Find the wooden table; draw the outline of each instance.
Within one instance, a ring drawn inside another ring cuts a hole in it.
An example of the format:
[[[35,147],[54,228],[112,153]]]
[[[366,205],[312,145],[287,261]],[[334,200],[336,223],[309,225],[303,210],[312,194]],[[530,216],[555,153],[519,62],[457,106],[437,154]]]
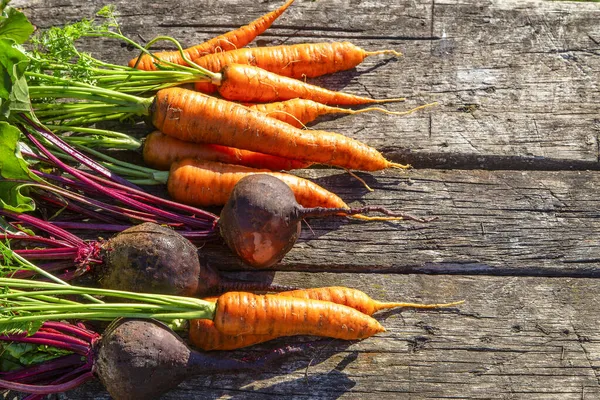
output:
[[[600,399],[600,280],[600,194],[599,160],[600,112],[600,3],[539,1],[415,0],[370,1],[352,0],[298,0],[256,43],[261,45],[340,40],[348,40],[367,49],[393,48],[403,51],[403,58],[372,57],[354,70],[312,80],[326,87],[382,98],[408,96],[407,103],[387,106],[397,111],[437,100],[439,106],[404,117],[370,114],[322,119],[316,126],[352,136],[380,149],[393,161],[413,163],[414,170],[359,173],[375,191],[369,192],[349,174],[335,169],[311,169],[300,173],[337,193],[352,205],[379,204],[421,216],[439,216],[431,223],[357,223],[339,219],[309,222],[298,244],[270,274],[277,282],[307,286],[342,285],[361,288],[377,299],[434,302],[466,299],[459,308],[437,311],[396,310],[377,316],[389,331],[362,342],[325,341],[311,352],[268,372],[230,376],[208,376],[190,380],[168,394],[165,399],[233,398],[238,399],[289,398],[424,399]],[[172,34],[187,46],[237,27],[278,6],[283,1],[220,0],[119,1],[115,1],[124,33],[148,40],[159,34]],[[40,29],[93,15],[99,2],[79,0],[14,0]],[[202,249],[210,263],[241,277],[260,272],[239,272],[241,265],[216,244]],[[88,44],[96,56],[124,64],[133,55],[114,42]],[[60,398],[100,399],[109,397],[95,382]],[[282,340],[247,350],[253,354],[290,341]]]

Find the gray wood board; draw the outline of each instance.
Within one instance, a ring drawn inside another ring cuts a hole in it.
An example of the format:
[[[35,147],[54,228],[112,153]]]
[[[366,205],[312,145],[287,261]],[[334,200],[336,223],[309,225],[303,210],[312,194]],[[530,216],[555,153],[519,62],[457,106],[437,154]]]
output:
[[[600,250],[598,242],[600,205],[595,194],[600,183],[596,172],[512,171],[416,170],[405,173],[395,171],[361,175],[375,192],[368,192],[351,175],[335,170],[306,170],[301,175],[313,178],[316,182],[339,195],[352,206],[378,204],[419,217],[439,217],[430,223],[406,222],[375,222],[349,221],[343,218],[311,219],[304,225],[300,241],[276,268],[291,270],[381,271],[435,273],[599,276]],[[225,256],[221,245],[206,245],[202,251],[208,261],[222,269],[242,266],[233,258]]]
[[[446,160],[433,156],[438,154],[465,155],[460,164],[464,167],[510,168],[510,162],[497,163],[499,157],[515,156],[525,158],[533,169],[548,168],[543,160],[558,160],[562,167],[590,168],[598,162],[600,55],[600,6],[593,3],[537,1],[403,1],[381,2],[347,1],[296,1],[257,42],[262,45],[339,40],[349,40],[367,49],[395,48],[406,54],[398,60],[380,56],[369,58],[356,69],[313,80],[324,86],[379,98],[409,96],[407,104],[389,104],[389,110],[402,110],[436,100],[440,106],[405,117],[371,114],[324,120],[317,126],[353,136],[385,151],[403,150],[426,156],[414,158],[417,167],[447,167]],[[281,1],[256,2],[245,0],[187,2],[172,0],[168,2],[149,1],[139,2],[114,1],[125,33],[135,38],[140,34],[146,41],[159,34],[173,35],[185,45],[191,45],[245,23],[278,5]],[[100,5],[94,1],[16,0],[40,28],[93,15]],[[114,42],[91,40],[87,47],[101,58],[123,63],[133,56]]]
[[[422,399],[456,398],[465,399],[592,399],[600,397],[600,388],[597,370],[600,365],[598,295],[600,281],[593,279],[521,277],[488,277],[369,274],[314,274],[307,280],[307,274],[283,273],[277,276],[281,282],[320,285],[337,284],[364,288],[372,297],[389,301],[400,299],[408,301],[433,302],[462,299],[467,301],[456,308],[430,311],[398,310],[374,314],[388,328],[386,332],[360,342],[325,341],[316,343],[307,354],[293,357],[280,366],[265,372],[227,376],[210,376],[191,379],[166,395],[165,399],[204,399],[217,398],[254,399],[276,397],[298,399],[308,398],[329,399],[343,398]],[[95,383],[66,394],[67,399],[107,399],[99,384]],[[259,354],[275,347],[311,338],[294,339],[289,338],[254,347],[246,352],[236,352],[241,357]]]
[[[376,191],[368,192],[350,175],[331,169],[313,169],[300,172],[340,195],[350,205],[379,204],[421,216],[439,216],[433,223],[360,223],[342,219],[310,220],[294,250],[271,272],[230,272],[243,277],[262,276],[282,283],[303,286],[343,285],[361,288],[378,299],[426,301],[467,300],[458,309],[426,312],[407,310],[388,312],[378,316],[389,331],[358,343],[330,342],[269,372],[192,379],[164,397],[168,399],[211,398],[338,398],[591,399],[600,397],[597,279],[600,263],[597,188],[598,161],[600,56],[600,4],[540,1],[423,1],[298,0],[259,40],[261,45],[310,41],[349,40],[367,49],[395,48],[406,54],[401,58],[372,57],[354,70],[313,80],[328,87],[380,98],[407,95],[407,103],[386,105],[391,110],[402,110],[435,100],[439,106],[404,117],[371,114],[323,119],[315,126],[350,135],[383,150],[393,161],[411,161],[417,170],[360,174]],[[125,33],[146,38],[169,33],[189,45],[237,27],[276,7],[281,1],[222,0],[126,2],[115,1]],[[97,2],[78,0],[14,0],[40,28],[88,17],[100,6]],[[88,41],[85,47],[106,60],[123,63],[133,56],[116,43]],[[222,269],[238,270],[241,266],[216,243],[201,249],[205,259]],[[63,396],[74,399],[108,398],[96,382]],[[280,340],[238,354],[254,354],[292,340]]]

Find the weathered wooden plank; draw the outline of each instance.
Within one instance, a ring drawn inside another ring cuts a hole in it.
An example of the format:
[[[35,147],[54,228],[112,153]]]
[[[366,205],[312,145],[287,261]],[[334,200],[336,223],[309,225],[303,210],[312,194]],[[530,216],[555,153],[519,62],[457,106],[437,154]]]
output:
[[[375,94],[389,93],[390,82],[402,82],[407,75],[397,67],[412,63],[408,73],[410,84],[423,75],[433,84],[419,88],[423,93],[442,91],[451,96],[465,96],[464,91],[455,85],[469,83],[454,77],[477,75],[464,68],[470,65],[504,65],[497,77],[511,84],[482,84],[479,95],[488,96],[495,113],[485,116],[482,108],[453,109],[447,102],[429,116],[420,114],[401,119],[374,114],[326,120],[319,127],[341,126],[341,130],[384,148],[391,159],[403,162],[405,153],[392,151],[419,136],[419,144],[411,154],[418,165],[439,164],[445,153],[463,168],[502,168],[513,160],[522,168],[560,169],[570,165],[559,160],[564,157],[579,168],[598,167],[595,157],[567,155],[557,140],[569,142],[569,148],[585,148],[596,154],[594,113],[597,109],[597,82],[590,81],[585,88],[573,89],[580,71],[562,59],[547,40],[535,40],[535,28],[545,37],[561,26],[561,42],[592,53],[598,27],[592,23],[599,6],[554,2],[526,2],[516,7],[494,2],[462,2],[420,3],[394,2],[390,9],[378,6],[367,12],[370,2],[299,2],[276,25],[268,39],[286,38],[301,41],[307,31],[325,37],[350,35],[381,46],[408,45],[420,48],[419,56],[388,63],[373,60],[348,75],[356,85],[366,76],[378,83],[373,88]],[[328,171],[311,171],[304,173],[340,195],[351,204],[381,204],[423,215],[441,216],[438,221],[422,226],[414,224],[349,224],[341,220],[310,223],[314,233],[306,228],[301,241],[279,268],[315,270],[331,269],[510,274],[559,274],[597,276],[599,250],[594,242],[581,239],[598,233],[597,215],[598,205],[591,194],[598,185],[594,173],[451,172],[415,171],[405,175],[394,172],[362,175],[377,191],[368,195],[350,176]],[[185,43],[193,43],[206,18],[213,18],[212,28],[221,29],[242,23],[237,18],[255,18],[241,11],[265,12],[245,1],[198,5],[208,14],[185,14],[182,3],[118,4],[125,28],[138,33],[144,24],[171,31],[176,23]],[[24,10],[47,25],[91,15],[95,3],[61,2],[56,10],[48,8],[51,3],[33,3]],[[569,108],[569,115],[555,112],[542,98],[537,104],[532,97],[542,90],[537,86],[559,82],[570,90],[556,90],[557,96],[576,95],[579,111]],[[529,114],[548,119],[549,123],[539,122],[538,128],[559,134],[556,138],[542,134],[551,152],[538,152],[530,140],[529,129],[514,128],[511,121],[527,119]],[[209,259],[223,269],[236,261],[220,255],[222,247],[206,247]],[[110,59],[128,58],[116,44],[97,48]],[[535,86],[516,84],[526,66],[536,69],[541,65],[549,67],[528,76]],[[586,78],[597,76],[597,57],[589,56]],[[381,13],[384,22],[375,27],[370,20]],[[488,122],[492,121],[504,133],[490,132]],[[291,26],[300,31],[300,36],[288,38]],[[428,32],[420,23],[434,16]],[[543,159],[529,155],[553,156],[554,160]],[[570,132],[555,130],[558,123]],[[494,139],[506,144],[489,146]],[[341,9],[349,18],[337,18]],[[414,40],[413,36],[438,40]],[[491,46],[489,52],[476,46]],[[409,127],[415,121],[423,127]],[[553,79],[543,74],[556,74]],[[272,1],[263,8],[272,8]]]
[[[477,159],[467,157],[463,162],[466,169],[495,161],[492,156],[542,157],[565,160],[565,168],[572,159],[597,164],[599,123],[597,114],[599,93],[600,7],[597,3],[475,1],[418,1],[410,2],[297,1],[261,39],[263,45],[325,40],[350,40],[368,49],[395,48],[402,50],[406,55],[400,60],[377,57],[367,60],[355,70],[321,78],[314,82],[338,89],[379,97],[406,95],[412,98],[404,105],[390,105],[389,109],[402,109],[435,100],[441,104],[436,108],[403,118],[373,114],[324,120],[318,128],[335,130],[363,140],[379,149],[410,149],[418,154],[441,153],[478,155]],[[192,11],[187,2],[174,0],[167,2],[114,2],[121,15],[120,20],[126,33],[133,36],[141,35],[147,40],[158,34],[173,34],[187,46],[249,21],[281,2],[269,1],[258,4],[248,0],[214,2],[206,0],[196,2]],[[96,3],[71,0],[22,1],[17,1],[40,27],[71,21],[93,13],[99,7]],[[125,62],[133,55],[112,42],[95,43],[88,45],[97,55],[115,62]],[[439,166],[439,162],[423,156],[417,167]]]
[[[600,247],[595,239],[600,233],[599,215],[600,205],[596,193],[600,183],[597,173],[581,171],[566,172],[532,171],[459,171],[417,170],[404,173],[395,171],[361,175],[375,191],[369,194],[352,176],[336,170],[306,170],[301,175],[314,178],[316,182],[338,194],[351,205],[378,204],[420,216],[436,216],[440,218],[427,224],[412,222],[393,223],[351,222],[343,219],[311,220],[304,226],[300,241],[276,268],[290,270],[384,271],[438,273],[598,276],[600,263]],[[202,251],[210,262],[224,270],[239,265],[233,257],[223,257],[221,245],[206,245]]]
[[[170,399],[231,398],[255,399],[275,396],[295,399],[312,398],[344,398],[423,399],[446,398],[475,399],[592,399],[600,396],[600,384],[597,370],[600,365],[600,331],[598,327],[600,316],[596,306],[600,282],[594,279],[502,277],[481,277],[374,274],[310,274],[315,285],[338,284],[363,288],[373,296],[384,300],[403,299],[419,301],[467,300],[457,309],[424,312],[405,310],[382,313],[378,317],[387,328],[387,332],[357,343],[330,341],[316,345],[313,353],[295,358],[278,369],[247,375],[201,377],[188,381],[163,398]],[[103,399],[107,397],[96,383],[66,394],[67,399]],[[307,284],[307,274],[278,273],[277,281]],[[291,339],[256,347],[250,353],[256,354],[273,346],[288,343]],[[314,358],[312,365],[307,369],[308,361]]]
[[[441,103],[437,108],[402,118],[372,114],[323,120],[317,126],[349,134],[381,149],[395,161],[409,160],[419,167],[463,168],[455,171],[425,170],[360,174],[376,191],[370,194],[346,173],[318,169],[301,172],[342,196],[349,204],[381,204],[422,216],[440,216],[439,220],[424,225],[413,223],[355,223],[341,219],[309,222],[312,230],[305,228],[300,242],[274,271],[237,273],[244,277],[257,275],[300,286],[344,285],[361,288],[381,300],[443,301],[464,298],[467,302],[457,309],[432,312],[396,311],[380,315],[389,332],[358,343],[329,342],[273,371],[223,377],[213,376],[191,380],[164,397],[168,399],[232,398],[331,398],[592,399],[600,396],[600,335],[598,329],[598,280],[600,254],[596,238],[599,233],[598,175],[585,169],[598,169],[599,28],[599,4],[538,1],[428,0],[382,2],[353,0],[297,1],[260,40],[262,44],[348,39],[368,49],[391,47],[405,52],[403,59],[372,58],[352,71],[314,80],[326,86],[378,97],[410,95],[405,108],[435,99]],[[236,27],[275,7],[282,1],[198,0],[192,5],[181,0],[134,2],[119,1],[115,3],[126,33],[147,38],[160,34],[176,35],[186,46]],[[89,16],[100,6],[91,0],[15,0],[40,28]],[[132,56],[115,43],[87,43],[86,48],[111,61],[125,62]],[[205,259],[222,269],[238,269],[239,264],[214,243],[201,249]],[[75,399],[108,399],[96,382],[60,397]],[[265,345],[238,354],[255,354],[270,347]],[[389,105],[389,109],[403,109],[405,105]],[[500,171],[465,170],[474,168],[496,169]]]

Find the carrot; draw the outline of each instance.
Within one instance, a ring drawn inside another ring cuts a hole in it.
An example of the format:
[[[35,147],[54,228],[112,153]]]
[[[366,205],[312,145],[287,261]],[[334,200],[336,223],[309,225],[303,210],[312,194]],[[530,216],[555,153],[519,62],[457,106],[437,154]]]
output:
[[[351,218],[370,221],[410,220],[420,222],[428,222],[432,219],[419,218],[408,214],[392,211],[380,206],[365,206],[358,208],[351,208],[338,196],[309,180],[301,178],[291,174],[251,168],[244,166],[190,159],[173,162],[167,182],[167,189],[171,197],[179,202],[190,205],[203,206],[220,206],[225,204],[230,197],[236,184],[243,178],[251,175],[264,174],[278,178],[282,181],[291,189],[298,204],[303,207],[306,213],[303,218],[314,217],[324,215],[323,209],[337,209],[338,215],[346,215]],[[364,212],[381,212],[387,216],[366,216]]]
[[[216,161],[231,164],[236,164],[256,168],[262,168],[270,170],[287,170],[304,168],[310,166],[310,162],[301,161],[229,147],[212,144],[194,143],[182,141],[164,134],[159,131],[154,131],[146,137],[143,149],[144,162],[155,169],[168,170],[173,162],[187,158],[193,158],[208,161]]]
[[[311,181],[290,174],[270,171],[266,169],[257,169],[236,165],[192,159],[186,159],[172,163],[167,184],[169,195],[177,201],[186,204],[200,206],[221,206],[226,203],[236,183],[245,176],[254,174],[265,173],[276,177],[284,181],[293,191],[297,202],[304,207],[348,208],[341,198]]]
[[[332,302],[345,305],[355,309],[367,315],[371,315],[378,311],[386,309],[402,307],[406,308],[408,307],[412,308],[427,309],[442,308],[455,306],[464,303],[462,301],[434,304],[426,304],[402,302],[381,302],[373,299],[363,292],[359,290],[351,288],[336,286],[338,287],[326,287],[307,289],[300,289],[289,291],[279,292],[277,295],[319,300]]]
[[[378,107],[370,107],[356,110],[329,106],[310,100],[297,98],[280,102],[252,104],[247,104],[247,106],[271,117],[278,119],[298,128],[304,127],[308,123],[312,122],[320,116],[331,114],[350,114],[352,115],[367,112],[376,111],[394,115],[406,115],[436,103],[428,104],[414,108],[410,110],[401,112],[394,112]]]
[[[260,335],[254,334],[234,335],[224,334],[219,331],[212,320],[204,319],[197,319],[189,321],[189,340],[193,346],[204,351],[219,350],[234,350],[275,339],[275,336],[268,334]]]
[[[275,295],[327,301],[351,307],[367,315],[371,315],[380,310],[398,307],[406,307],[426,309],[450,307],[463,303],[462,301],[449,303],[435,304],[428,304],[393,302],[381,302],[371,299],[365,292],[345,287],[324,287],[322,288],[304,289],[282,292]],[[221,333],[211,320],[190,320],[189,338],[194,346],[206,351],[215,350],[232,350],[275,339],[275,336],[268,334],[258,334],[230,335]],[[219,297],[204,298],[204,300],[215,302]]]
[[[153,125],[167,135],[189,142],[212,143],[283,157],[365,171],[373,171],[388,168],[406,168],[410,166],[389,162],[375,149],[361,142],[336,133],[313,130],[301,130],[244,106],[189,90],[175,87],[161,90],[157,93],[150,110]]]
[[[294,0],[288,0],[287,2],[275,10],[264,15],[248,24],[237,29],[216,37],[201,44],[185,49],[184,52],[191,61],[207,54],[237,49],[245,46],[251,42],[259,35],[269,28],[274,21],[292,4]],[[141,57],[140,62],[136,57],[129,62],[129,66],[144,70],[156,70],[155,59],[146,54]],[[179,51],[154,52],[155,56],[165,61],[169,61],[181,65],[187,65]]]
[[[295,79],[276,74],[252,65],[236,64],[225,65],[217,78],[212,81],[217,87],[218,92],[224,99],[246,102],[272,102],[297,98],[308,99],[324,104],[353,105],[405,101],[405,98],[374,99],[342,92],[333,91]]]
[[[391,54],[401,57],[401,53],[391,50],[367,51],[349,42],[331,42],[327,43],[309,43],[240,49],[208,55],[192,61],[213,72],[220,72],[225,65],[236,64],[247,64],[256,66],[279,75],[299,79],[315,77],[353,68],[360,64],[366,57],[381,54]],[[209,94],[217,89],[209,83],[198,82],[195,89]]]
[[[221,333],[235,335],[255,334],[262,335],[268,334],[276,337],[298,335],[314,335],[349,340],[363,339],[386,330],[378,321],[350,307],[325,301],[272,295],[259,295],[243,292],[229,292],[220,296],[217,301],[214,322],[215,326]]]
[[[285,173],[275,172],[263,169],[255,169],[243,166],[191,159],[173,162],[167,182],[167,189],[170,196],[175,200],[185,204],[197,206],[222,206],[227,202],[237,182],[246,176],[258,174],[267,174],[278,178],[287,184],[291,189],[297,202],[304,208],[315,208],[342,209],[353,210],[338,196],[309,180]],[[426,220],[404,214],[392,212],[382,207],[374,206],[365,206],[349,217],[368,221],[413,220],[425,223]],[[366,216],[359,212],[382,212],[390,216]]]

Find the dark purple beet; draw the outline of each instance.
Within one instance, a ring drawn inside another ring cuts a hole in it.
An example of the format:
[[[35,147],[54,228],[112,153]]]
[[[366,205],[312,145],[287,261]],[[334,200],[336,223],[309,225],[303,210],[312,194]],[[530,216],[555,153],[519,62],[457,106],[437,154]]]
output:
[[[300,349],[292,349],[276,351],[255,360],[246,362],[230,358],[225,354],[211,356],[193,351],[173,332],[162,324],[151,320],[129,320],[119,320],[105,332],[97,348],[95,364],[95,373],[110,394],[115,400],[144,399],[153,399],[174,388],[187,378],[197,375],[260,369],[269,363]]]
[[[196,248],[191,242],[172,229],[152,223],[144,223],[125,230],[108,241],[103,247],[102,256],[104,263],[99,268],[99,282],[102,287],[111,289],[186,296],[202,296],[230,291],[273,291],[290,290],[292,287],[262,282],[231,280],[220,276],[218,272],[208,265],[201,265]]]
[[[321,207],[305,208],[297,202],[294,194],[288,185],[281,180],[271,175],[265,174],[253,174],[240,179],[236,184],[227,202],[221,212],[218,223],[221,235],[229,247],[237,255],[248,264],[254,267],[263,268],[271,267],[282,259],[293,246],[299,237],[302,219],[310,217],[322,217],[336,215],[354,215],[371,210],[386,211],[380,207],[346,208],[325,208]]]
[[[231,250],[248,264],[254,267],[264,268],[269,267],[281,260],[297,241],[301,228],[298,212],[301,207],[297,202],[292,191],[287,184],[277,178],[264,174],[255,174],[243,178],[236,184],[228,201],[221,212],[219,222],[220,233]]]
[[[299,237],[302,219],[314,217],[339,216],[355,216],[365,220],[412,220],[420,222],[427,222],[433,219],[417,218],[407,214],[394,212],[380,206],[367,206],[356,208],[329,208],[321,207],[305,208],[297,202],[294,193],[287,184],[272,175],[264,174],[253,174],[244,177],[237,182],[227,202],[221,212],[218,224],[221,235],[231,250],[246,263],[256,268],[268,268],[280,261],[293,246]],[[387,217],[365,217],[362,213],[379,212],[387,215]]]
[[[106,288],[129,291],[194,296],[200,291],[199,282],[215,285],[218,280],[217,274],[212,270],[208,269],[204,270],[200,264],[196,247],[189,241],[173,230],[153,223],[144,223],[127,229],[118,234],[107,242],[103,249],[103,256],[104,264],[101,269],[99,283]],[[204,276],[199,280],[201,272]]]

